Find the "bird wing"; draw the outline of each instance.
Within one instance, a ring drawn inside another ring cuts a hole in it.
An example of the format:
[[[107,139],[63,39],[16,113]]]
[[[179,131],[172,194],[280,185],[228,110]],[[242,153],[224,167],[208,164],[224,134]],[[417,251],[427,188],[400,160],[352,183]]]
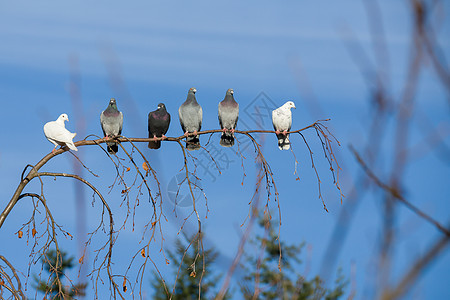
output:
[[[221,129],[223,129],[222,116],[223,111],[222,110],[222,102],[219,102],[218,107],[218,118]]]
[[[237,109],[235,123],[233,128],[236,128],[239,116],[239,104],[237,104]]]
[[[102,127],[103,135],[106,136],[107,136],[106,131],[105,133],[104,123],[105,121],[104,110],[100,115],[101,129]]]
[[[179,111],[179,119],[181,127],[182,127],[183,133],[187,131],[186,130],[184,123],[183,114],[184,109],[183,104],[179,107],[178,113]]]
[[[47,134],[48,132],[48,137],[58,142],[64,142],[62,143],[72,142],[73,136],[73,134],[69,132],[66,128],[59,125],[60,124],[53,123],[49,124]]]
[[[201,130],[202,122],[203,113],[202,108],[199,104],[198,115],[199,119],[198,130],[199,131]]]
[[[118,135],[121,135],[122,130],[123,126],[123,114],[121,111],[119,115],[119,121],[118,119],[119,124],[119,128]]]
[[[272,111],[272,118],[273,126],[275,130],[278,130],[278,109]]]

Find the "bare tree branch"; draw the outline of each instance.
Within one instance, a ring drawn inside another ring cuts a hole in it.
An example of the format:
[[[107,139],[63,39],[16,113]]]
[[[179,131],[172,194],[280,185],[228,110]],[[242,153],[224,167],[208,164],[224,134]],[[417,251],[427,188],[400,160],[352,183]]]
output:
[[[441,224],[425,213],[408,201],[403,197],[398,189],[394,187],[388,185],[382,182],[371,170],[366,164],[357,151],[350,145],[350,150],[352,151],[361,167],[366,173],[377,185],[388,193],[393,197],[404,204],[407,208],[426,221],[434,226],[446,236],[450,238],[450,230],[441,225]]]
[[[450,241],[450,237],[448,235],[442,237],[433,244],[424,255],[419,258],[411,267],[405,274],[398,284],[394,288],[390,288],[386,290],[382,296],[382,300],[392,300],[397,299],[404,295],[408,290],[412,286],[427,267],[436,260],[446,247],[448,247]]]
[[[100,246],[92,262],[93,267],[88,275],[94,283],[95,298],[99,298],[98,289],[99,283],[103,283],[102,274],[106,270],[112,298],[123,298],[129,283],[133,294],[137,283],[139,283],[139,293],[142,297],[142,286],[144,279],[144,273],[148,260],[156,266],[150,255],[150,243],[154,240],[157,226],[161,234],[161,251],[165,258],[163,243],[164,239],[161,218],[165,218],[162,210],[163,198],[159,181],[155,171],[135,143],[147,143],[155,138],[132,138],[121,136],[110,138],[101,138],[91,134],[83,140],[75,142],[75,146],[98,146],[114,165],[117,174],[110,190],[117,185],[123,185],[122,195],[127,209],[127,213],[123,225],[115,232],[113,214],[103,196],[95,186],[79,175],[59,172],[43,172],[39,170],[53,158],[68,151],[73,155],[83,168],[95,177],[99,177],[85,165],[82,160],[66,147],[62,147],[46,155],[35,165],[27,165],[22,172],[19,184],[11,199],[0,214],[0,229],[20,198],[31,197],[34,209],[30,220],[22,226],[18,233],[26,226],[29,240],[31,234],[34,239],[32,250],[33,261],[37,262],[40,258],[48,264],[52,264],[45,254],[53,243],[57,249],[56,265],[50,267],[57,271],[62,262],[57,239],[57,230],[61,231],[65,237],[73,236],[57,224],[48,206],[44,194],[44,177],[61,177],[74,179],[90,188],[94,192],[92,204],[97,196],[102,202],[102,211],[99,225],[89,234],[78,263],[83,264],[86,250],[95,234],[101,230],[107,235],[107,241]],[[146,246],[140,246],[131,259],[125,274],[115,274],[112,269],[112,250],[121,230],[125,228],[130,210],[129,193],[134,186],[138,192],[133,209],[133,231],[135,210],[139,203],[139,195],[142,195],[142,189],[147,190],[149,202],[153,209],[152,217],[144,227],[142,240],[146,240]],[[198,224],[198,231],[185,251],[194,243],[199,243],[193,264],[202,255],[203,262],[198,285],[198,298],[202,296],[202,280],[206,271],[201,218],[198,211],[197,200],[194,191],[199,189],[206,198],[203,188],[190,179],[200,180],[196,173],[198,159],[189,152],[181,141],[187,137],[183,135],[178,137],[158,138],[157,140],[178,143],[183,157],[183,167],[188,188],[193,201],[191,213],[185,218],[184,223],[194,214]],[[281,261],[282,257],[280,237],[281,227],[281,210],[278,192],[273,172],[262,151],[262,146],[252,135],[257,134],[276,134],[271,130],[256,130],[240,131],[236,130],[234,134],[246,136],[253,145],[256,159],[260,166],[254,195],[251,202],[265,186],[267,198],[263,213],[271,219],[271,213],[269,208],[270,200],[274,200],[277,204],[279,220],[278,236],[279,248],[279,266],[280,272],[282,267]],[[315,130],[337,188],[342,196],[339,179],[340,168],[333,151],[332,142],[339,143],[323,124],[328,119],[318,121],[301,129],[291,131],[288,133],[300,133],[308,129]],[[45,209],[45,222],[48,228],[38,236],[35,223],[35,214],[40,212],[36,204],[41,202]],[[118,142],[128,160],[108,153],[103,145],[112,140]],[[135,284],[132,284],[128,274],[138,255],[145,257],[139,264]],[[16,292],[11,279],[4,270],[0,268],[0,272],[7,282],[7,290],[20,296],[22,290],[20,283]],[[23,192],[26,187],[35,178],[40,180],[41,194]],[[303,140],[310,151],[312,166],[316,172],[319,185],[319,197],[326,208],[320,189],[320,179],[318,171],[315,167],[312,152],[304,135]],[[134,179],[129,185],[125,180],[125,172],[131,171],[127,163],[134,165],[135,175]],[[235,259],[234,266],[229,270],[228,279],[222,290],[225,296],[229,282],[240,256]],[[207,130],[196,133],[200,135],[209,134],[208,144],[213,134],[222,132],[222,130]],[[157,192],[152,191],[147,177],[150,173],[157,186]],[[214,157],[204,146],[203,148],[220,173],[220,169]],[[175,295],[176,279],[171,294],[164,283],[164,288],[170,299]],[[35,249],[41,237],[48,237],[43,247]],[[244,157],[240,149],[238,140],[238,154],[241,158],[245,178]],[[144,174],[135,159],[143,160]],[[59,281],[59,295],[64,295],[64,289]],[[131,152],[123,145],[127,143],[131,144]],[[109,226],[104,220],[105,213],[109,220]],[[123,281],[121,286],[117,281],[118,277]],[[299,162],[293,152],[296,164]],[[162,274],[156,268],[163,282]],[[206,213],[209,211],[206,200]],[[28,278],[32,264],[30,262]],[[96,139],[88,139],[91,135]],[[138,152],[138,157],[133,156]],[[242,255],[243,245],[240,250]],[[67,277],[73,286],[72,281]]]

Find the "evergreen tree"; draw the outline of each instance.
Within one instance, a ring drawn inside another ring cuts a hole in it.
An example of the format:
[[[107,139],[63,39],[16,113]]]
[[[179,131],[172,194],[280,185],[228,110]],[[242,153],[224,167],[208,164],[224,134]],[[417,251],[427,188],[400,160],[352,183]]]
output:
[[[269,222],[265,220],[260,220],[260,224],[265,230],[264,236],[258,235],[252,243],[262,252],[246,256],[245,262],[241,265],[246,273],[239,283],[241,295],[237,296],[237,299],[254,299],[255,279],[259,278],[259,293],[257,299],[324,299],[328,300],[339,299],[343,294],[348,283],[339,271],[333,290],[326,288],[321,278],[316,276],[309,280],[297,272],[301,263],[300,256],[304,243],[297,245],[291,245],[281,242],[282,256],[282,272],[278,270],[279,248],[277,236]],[[187,244],[177,240],[175,252],[168,250],[167,253],[173,267],[172,279],[177,276],[181,258],[184,257],[172,299],[198,299],[199,290],[198,285],[203,266],[203,259],[201,252],[197,257],[198,249],[198,244],[195,240],[186,253]],[[202,280],[201,293],[201,299],[214,299],[218,292],[217,285],[221,276],[210,273],[214,268],[214,261],[218,254],[214,249],[205,249],[205,262],[206,270]],[[152,282],[155,293],[152,299],[163,300],[170,299],[159,276],[155,271]],[[173,290],[173,285],[166,282],[167,291],[170,295]],[[226,298],[233,297],[228,291]],[[264,250],[260,246],[264,244]],[[186,241],[191,240],[185,237]],[[259,263],[259,270],[256,269]]]
[[[212,273],[214,262],[219,254],[212,248],[208,249],[204,249],[204,254],[199,247],[198,239],[194,237],[189,238],[184,235],[185,243],[179,240],[176,241],[175,252],[168,250],[167,254],[173,269],[173,274],[170,278],[176,278],[179,269],[178,278],[176,282],[175,290],[173,292],[173,283],[166,282],[167,291],[170,294],[174,292],[171,299],[178,300],[191,300],[198,299],[199,291],[199,283],[203,269],[203,255],[205,262],[205,271],[201,283],[201,299],[213,299],[217,292],[216,287],[220,279],[221,275],[215,275]],[[165,300],[169,298],[159,275],[155,272],[151,283],[155,293],[152,299],[159,300]],[[194,240],[188,250],[186,252],[187,241]],[[184,254],[183,261],[180,261]],[[181,262],[181,268],[179,268]]]
[[[297,271],[301,261],[299,257],[304,244],[294,245],[289,245],[281,241],[282,260],[281,261],[281,273],[278,267],[280,253],[279,249],[278,237],[271,225],[270,221],[264,218],[259,223],[265,230],[264,236],[258,236],[252,243],[259,248],[264,245],[264,250],[260,253],[251,256],[247,255],[247,259],[241,266],[248,272],[240,284],[240,290],[244,299],[253,299],[256,279],[258,278],[258,299],[324,299],[328,300],[337,299],[344,294],[344,289],[348,283],[339,270],[335,286],[332,290],[325,288],[322,279],[317,275],[309,281]]]
[[[45,298],[58,299],[75,299],[76,296],[84,296],[87,284],[81,284],[65,286],[62,283],[66,270],[74,267],[73,261],[74,257],[67,257],[66,252],[58,252],[55,250],[49,250],[41,260],[42,261],[44,270],[49,274],[48,281],[43,281],[35,275],[36,290],[45,294]],[[57,266],[58,261],[58,268]]]

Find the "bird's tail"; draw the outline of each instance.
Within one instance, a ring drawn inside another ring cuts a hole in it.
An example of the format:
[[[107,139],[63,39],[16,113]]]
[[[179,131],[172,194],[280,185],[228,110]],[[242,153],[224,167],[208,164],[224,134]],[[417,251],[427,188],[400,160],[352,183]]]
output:
[[[221,134],[220,145],[224,147],[230,147],[234,145],[234,137],[233,133],[225,132]]]
[[[118,151],[118,144],[114,142],[107,142],[107,149],[110,154],[116,154]]]
[[[159,141],[149,141],[148,144],[148,148],[153,149],[159,149],[161,146],[161,141],[157,140]]]
[[[199,138],[200,137],[196,136],[191,137],[191,136],[186,138],[186,149],[191,150],[199,150],[201,148]]]
[[[67,147],[72,150],[74,151],[78,151],[78,150],[74,144],[73,142],[66,142]]]
[[[69,149],[76,151],[78,151],[78,150],[74,144],[73,141],[66,143],[66,145],[67,145]],[[78,134],[76,133],[71,133],[72,137],[72,140],[74,139],[73,138]]]
[[[289,135],[285,135],[281,134],[276,136],[278,137],[278,146],[280,150],[289,150],[290,148],[290,146]]]

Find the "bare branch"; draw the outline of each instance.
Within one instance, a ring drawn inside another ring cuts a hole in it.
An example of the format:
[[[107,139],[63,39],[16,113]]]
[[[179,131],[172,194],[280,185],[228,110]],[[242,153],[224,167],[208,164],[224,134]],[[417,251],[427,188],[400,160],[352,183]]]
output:
[[[94,235],[101,230],[107,235],[107,241],[96,250],[96,254],[93,260],[93,267],[88,275],[94,283],[95,297],[99,299],[98,286],[102,282],[101,273],[106,270],[112,298],[124,298],[122,291],[126,292],[127,283],[131,284],[132,294],[139,282],[139,293],[142,297],[142,286],[144,278],[144,272],[149,260],[156,267],[155,263],[150,257],[150,243],[155,240],[155,236],[157,225],[161,234],[161,250],[165,258],[163,243],[164,239],[161,221],[161,217],[165,217],[162,210],[162,196],[160,184],[156,173],[144,155],[135,143],[147,143],[155,138],[132,138],[121,136],[110,138],[100,138],[94,135],[89,135],[83,140],[75,142],[76,147],[92,145],[100,148],[113,164],[116,170],[116,176],[110,190],[117,185],[124,185],[122,192],[127,209],[127,213],[123,225],[118,230],[114,232],[114,221],[112,212],[107,202],[97,188],[87,180],[78,175],[65,173],[47,172],[41,172],[40,169],[53,158],[70,150],[66,147],[62,147],[44,156],[35,166],[27,165],[22,172],[19,184],[13,196],[0,215],[0,228],[18,201],[25,197],[31,197],[34,208],[31,218],[19,231],[27,226],[28,240],[31,234],[35,241],[31,253],[32,261],[37,262],[40,258],[48,264],[52,264],[45,254],[51,244],[55,244],[57,252],[56,265],[50,268],[57,270],[62,262],[56,233],[59,229],[65,237],[73,236],[56,223],[44,197],[44,177],[62,177],[75,179],[89,187],[93,192],[93,204],[97,195],[102,203],[101,219],[98,225],[89,235],[78,263],[83,264],[87,248],[91,243]],[[148,190],[149,202],[153,208],[153,214],[150,221],[144,226],[142,240],[146,239],[146,245],[140,247],[133,256],[125,274],[114,274],[112,270],[112,250],[121,230],[125,228],[131,208],[129,198],[129,193],[134,186],[138,193],[135,202],[133,212],[133,231],[136,207],[139,206],[139,195],[142,195],[141,189]],[[202,281],[206,270],[201,219],[198,212],[197,199],[193,191],[200,190],[206,198],[206,218],[209,211],[206,195],[202,187],[191,179],[202,180],[196,174],[198,159],[184,147],[181,141],[187,137],[183,135],[178,137],[156,138],[164,141],[178,143],[183,157],[183,167],[185,175],[183,182],[187,183],[192,200],[192,212],[186,217],[180,230],[191,216],[195,215],[198,225],[198,231],[189,245],[198,242],[197,252],[193,263],[201,256],[203,260],[198,286],[198,297],[201,298],[202,290]],[[256,130],[240,131],[236,130],[235,134],[245,135],[253,145],[259,167],[255,192],[250,204],[265,186],[267,198],[263,213],[270,219],[272,217],[269,207],[270,201],[274,200],[277,204],[279,220],[278,236],[279,248],[279,268],[281,272],[281,246],[279,237],[281,228],[281,211],[279,195],[272,170],[262,151],[262,147],[253,136],[253,134],[276,134],[271,130]],[[334,181],[339,190],[339,166],[334,155],[331,145],[333,136],[323,124],[330,119],[318,121],[301,129],[288,133],[299,133],[310,128],[315,130],[322,147],[324,155],[330,166]],[[125,182],[125,175],[130,169],[126,164],[126,159],[108,153],[102,144],[112,141],[116,141],[135,169],[135,176],[131,184]],[[41,224],[45,222],[47,229],[42,233],[36,234],[35,215],[40,212],[37,203],[42,203],[45,209],[45,219]],[[22,193],[26,186],[37,176],[41,185],[41,194]],[[127,274],[136,261],[138,254],[145,258],[140,263],[136,278],[136,284],[132,284]],[[222,133],[222,130],[208,130],[196,133],[200,135],[209,134],[208,144],[215,133]],[[229,270],[228,282],[222,290],[225,294],[230,279],[239,260],[240,254],[236,258],[234,268]],[[15,291],[10,277],[1,269],[1,273],[8,283],[8,290]],[[220,168],[213,154],[204,147],[203,148],[220,173]],[[78,156],[71,152],[80,164],[85,169],[94,176],[99,177],[86,166]],[[245,178],[244,157],[241,151],[238,139],[238,146],[237,155],[240,155],[243,172]],[[148,176],[157,183],[157,191],[153,192],[150,187]],[[144,173],[138,165],[134,153],[139,153],[138,157],[144,161],[143,165]],[[43,247],[37,249],[38,240],[43,237],[48,237]],[[164,284],[168,297],[173,297],[177,279],[174,284],[171,295]],[[132,147],[130,152],[123,146],[128,142]],[[59,283],[59,294],[64,295],[63,287]],[[104,220],[105,214],[109,219],[109,226]],[[123,280],[123,284],[116,282],[118,277]],[[319,186],[319,195],[325,205]],[[27,279],[32,265],[30,262]],[[251,225],[246,229],[249,235]],[[93,136],[97,139],[87,139]],[[43,272],[42,266],[39,278]],[[294,153],[294,160],[298,163]],[[163,281],[161,273],[157,270]],[[147,230],[152,231],[148,235]]]
[[[426,267],[427,267],[438,258],[438,257],[446,247],[448,247],[450,240],[449,236],[442,237],[433,244],[424,255],[417,260],[405,274],[398,284],[393,288],[387,289],[384,293],[382,297],[383,300],[392,300],[397,299],[404,295],[419,277]],[[450,229],[446,230],[449,231]]]
[[[371,170],[366,164],[356,150],[350,145],[350,150],[352,151],[360,165],[366,173],[377,185],[388,193],[393,197],[404,204],[407,208],[429,223],[433,225],[440,231],[448,237],[450,237],[450,230],[449,230],[443,226],[438,222],[415,206],[404,198],[397,189],[386,184],[381,181]]]

